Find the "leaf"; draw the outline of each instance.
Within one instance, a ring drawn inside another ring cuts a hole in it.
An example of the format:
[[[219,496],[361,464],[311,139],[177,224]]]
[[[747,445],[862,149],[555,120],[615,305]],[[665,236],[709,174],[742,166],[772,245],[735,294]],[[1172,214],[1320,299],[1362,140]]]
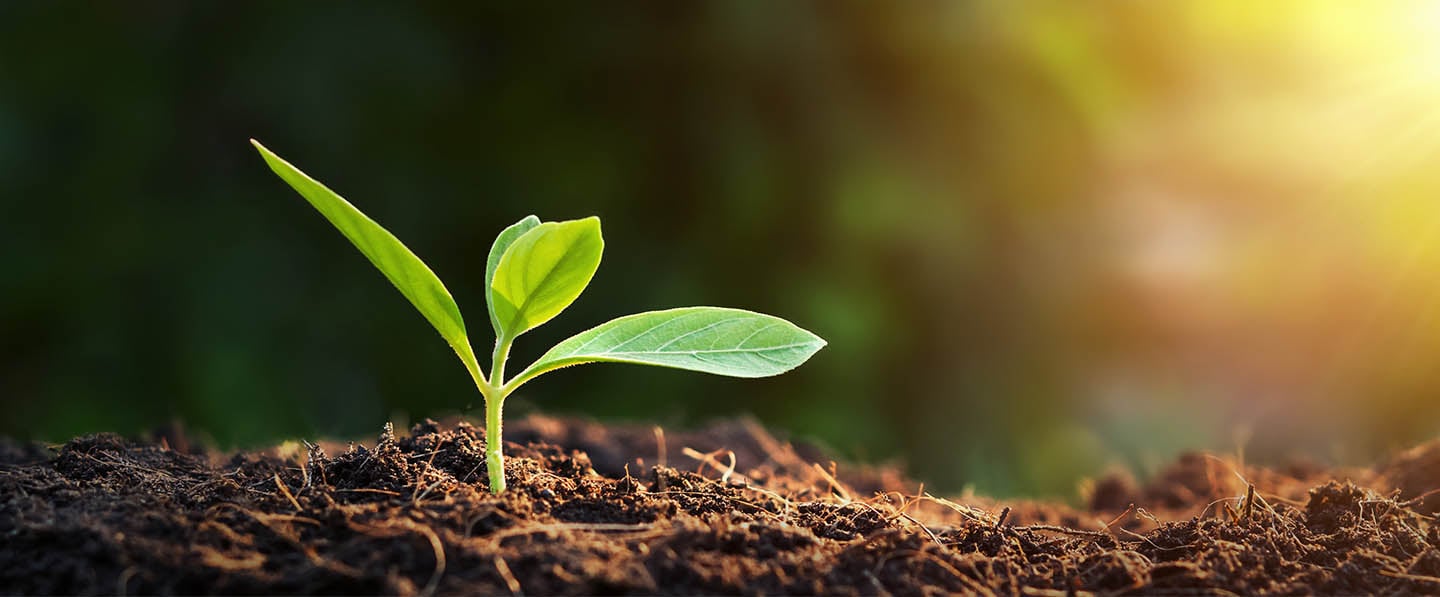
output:
[[[738,309],[711,307],[689,307],[641,313],[618,318],[576,335],[558,344],[515,378],[514,387],[545,372],[563,367],[590,362],[608,362],[642,364],[690,370],[734,377],[753,378],[777,375],[797,367],[827,344],[823,339],[781,318]]]
[[[503,230],[496,238],[488,255],[484,281],[487,294],[487,306],[492,324],[497,336],[501,335],[502,329],[494,307],[497,301],[497,297],[491,287],[495,272],[506,250],[523,234],[540,225],[540,221],[535,215],[530,215]]]
[[[500,337],[513,338],[548,321],[565,309],[582,293],[597,269],[603,252],[603,242],[598,218],[591,217],[579,220],[543,223],[529,230],[514,241],[504,253],[494,273],[489,295],[500,327]]]
[[[450,293],[431,269],[393,235],[341,197],[252,139],[252,143],[275,173],[303,197],[360,250],[422,314],[459,355],[474,376],[479,372],[460,312]]]

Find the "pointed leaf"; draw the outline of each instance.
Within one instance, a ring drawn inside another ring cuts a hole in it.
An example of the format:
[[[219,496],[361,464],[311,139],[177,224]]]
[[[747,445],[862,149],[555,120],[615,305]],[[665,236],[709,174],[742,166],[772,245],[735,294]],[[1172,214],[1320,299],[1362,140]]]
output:
[[[517,238],[504,253],[494,273],[490,288],[492,303],[503,337],[513,338],[551,319],[572,303],[588,284],[598,267],[604,249],[598,217],[578,220],[542,223]]]
[[[484,281],[487,294],[487,306],[492,324],[497,336],[501,335],[502,329],[494,307],[496,303],[495,293],[491,288],[495,272],[506,250],[523,234],[540,225],[540,221],[535,215],[530,215],[502,231],[496,238],[488,255]]]
[[[633,363],[683,369],[735,377],[752,378],[778,375],[799,366],[826,344],[823,339],[781,318],[738,309],[711,307],[691,307],[636,314],[615,319],[565,340],[543,355],[511,383],[515,386],[548,371],[580,363],[599,362]]]
[[[461,314],[451,295],[431,269],[390,233],[337,194],[273,153],[256,141],[251,141],[274,172],[303,197],[360,250],[422,314],[459,355],[474,375],[478,371]]]

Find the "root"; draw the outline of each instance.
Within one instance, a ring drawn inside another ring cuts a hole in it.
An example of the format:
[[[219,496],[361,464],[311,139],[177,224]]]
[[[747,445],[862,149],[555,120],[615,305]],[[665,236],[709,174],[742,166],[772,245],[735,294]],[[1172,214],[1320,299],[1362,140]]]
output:
[[[275,484],[287,500],[293,505],[297,512],[304,510],[289,489],[282,481],[276,472],[273,477]]]
[[[498,555],[493,560],[495,568],[505,583],[512,596],[519,597],[523,595],[520,584],[503,558]]]

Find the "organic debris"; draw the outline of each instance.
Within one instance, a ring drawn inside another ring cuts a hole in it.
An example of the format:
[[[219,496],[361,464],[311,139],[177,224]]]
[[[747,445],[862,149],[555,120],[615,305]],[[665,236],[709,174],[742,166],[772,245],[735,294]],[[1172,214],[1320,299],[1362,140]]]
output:
[[[0,594],[182,593],[521,594],[678,593],[1026,594],[1117,593],[1434,593],[1440,590],[1440,537],[1423,488],[1405,485],[1403,495],[1382,484],[1390,477],[1419,478],[1413,466],[1357,473],[1356,481],[1327,480],[1306,488],[1293,476],[1198,455],[1187,457],[1143,488],[1125,479],[1100,480],[1089,511],[1036,502],[937,498],[891,469],[834,466],[819,451],[783,443],[749,421],[723,423],[691,433],[533,417],[513,425],[505,472],[511,489],[498,496],[488,493],[484,434],[469,424],[419,423],[402,438],[387,429],[373,446],[326,444],[224,456],[170,449],[173,442],[137,443],[106,434],[78,438],[52,451],[0,441]]]

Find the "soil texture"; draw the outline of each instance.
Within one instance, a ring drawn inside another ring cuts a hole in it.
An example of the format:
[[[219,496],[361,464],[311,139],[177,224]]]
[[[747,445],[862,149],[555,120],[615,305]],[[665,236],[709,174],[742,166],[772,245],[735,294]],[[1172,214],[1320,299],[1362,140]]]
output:
[[[972,496],[936,497],[892,468],[837,466],[820,450],[781,441],[750,421],[727,421],[689,433],[534,416],[510,424],[506,477],[511,489],[498,497],[487,492],[483,432],[468,423],[425,421],[398,435],[388,427],[373,444],[286,444],[266,451],[222,454],[199,448],[175,432],[136,442],[103,433],[52,446],[0,441],[0,594],[652,594],[948,594],[1025,595],[1114,594],[1440,594],[1440,443],[1420,446],[1367,469],[1259,468],[1214,455],[1187,454],[1146,485],[1119,473],[1088,484],[1086,507]]]

